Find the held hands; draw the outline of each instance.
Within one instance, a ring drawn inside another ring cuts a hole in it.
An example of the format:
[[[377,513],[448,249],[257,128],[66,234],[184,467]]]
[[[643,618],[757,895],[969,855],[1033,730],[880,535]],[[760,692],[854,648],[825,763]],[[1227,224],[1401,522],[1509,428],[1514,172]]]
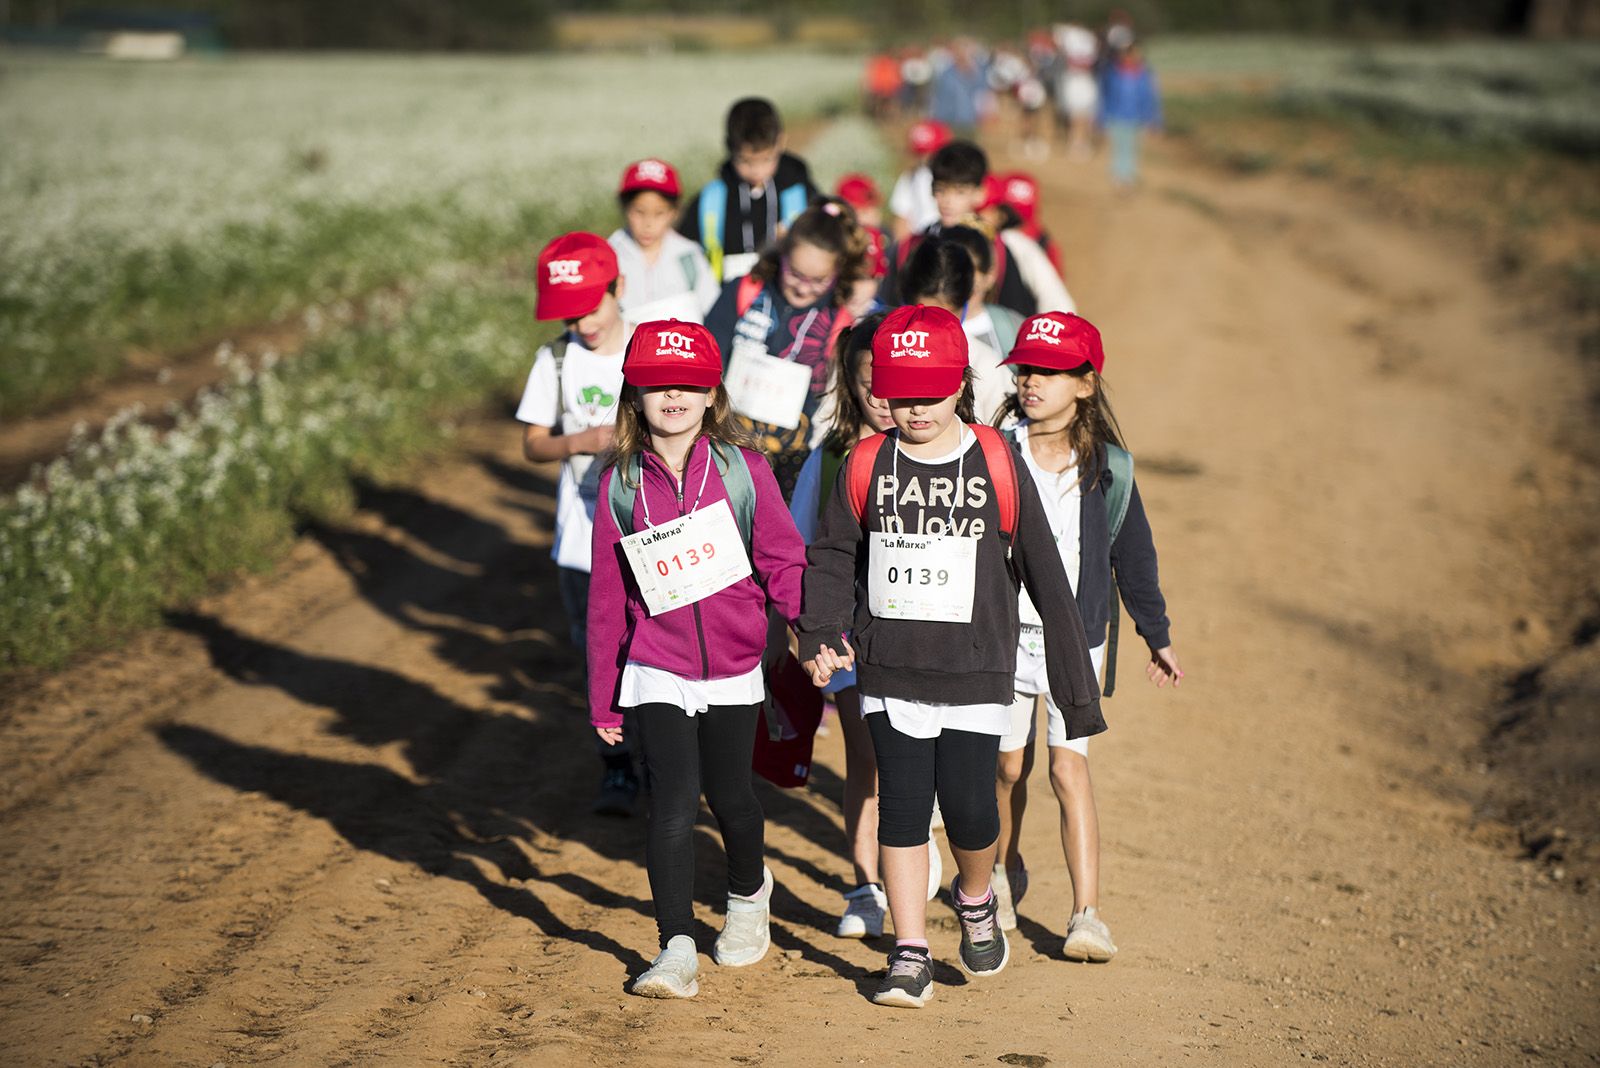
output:
[[[620,726],[613,728],[596,728],[597,735],[608,745],[614,746],[620,743],[623,737],[623,730]]]
[[[854,652],[848,641],[841,635],[840,640],[846,652],[842,655],[825,645],[820,651],[816,659],[805,661],[803,665],[811,677],[813,684],[819,688],[825,686],[836,672],[852,670],[854,666]]]
[[[1146,666],[1147,677],[1159,688],[1163,688],[1167,681],[1171,681],[1176,690],[1185,674],[1180,667],[1173,648],[1169,645],[1152,653],[1150,662]]]

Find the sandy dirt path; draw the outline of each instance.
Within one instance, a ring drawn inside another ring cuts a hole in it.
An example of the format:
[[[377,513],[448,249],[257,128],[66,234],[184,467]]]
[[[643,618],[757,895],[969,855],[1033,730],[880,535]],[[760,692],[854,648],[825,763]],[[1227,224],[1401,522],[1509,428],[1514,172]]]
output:
[[[755,968],[705,972],[698,1000],[666,1004],[625,995],[654,946],[640,819],[599,823],[586,814],[595,776],[547,549],[553,502],[552,472],[523,465],[505,412],[471,421],[458,451],[407,488],[364,487],[354,522],[309,532],[280,571],[171,618],[169,628],[10,697],[0,722],[0,1027],[10,1064],[662,1064],[1435,1064],[1592,1063],[1599,1048],[1600,909],[1513,856],[1499,830],[1472,824],[1478,712],[1499,676],[1539,652],[1533,619],[1551,599],[1520,518],[1564,493],[1563,461],[1546,453],[1576,394],[1575,373],[1519,308],[1506,305],[1459,247],[1371,219],[1328,189],[1277,176],[1227,180],[1166,157],[1140,197],[1113,199],[1097,169],[1063,169],[1046,183],[1047,223],[1065,245],[1073,294],[1107,333],[1114,398],[1137,455],[1188,680],[1178,695],[1145,686],[1131,646],[1093,758],[1105,842],[1103,906],[1123,951],[1106,967],[1055,960],[1070,898],[1042,767],[1023,844],[1034,874],[1008,971],[987,982],[963,983],[949,908],[932,906],[941,990],[928,1012],[886,1012],[865,1001],[886,948],[832,938],[843,880],[838,731],[826,736],[812,789],[764,792],[777,890],[773,954]],[[721,853],[707,817],[697,863],[703,948],[717,927]]]

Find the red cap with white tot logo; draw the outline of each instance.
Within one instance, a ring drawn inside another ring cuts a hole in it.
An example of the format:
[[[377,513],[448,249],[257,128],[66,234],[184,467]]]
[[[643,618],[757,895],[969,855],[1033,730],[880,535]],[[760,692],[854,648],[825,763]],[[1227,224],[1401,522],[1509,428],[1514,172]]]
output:
[[[872,394],[881,399],[930,398],[942,399],[960,392],[969,362],[967,338],[959,318],[942,308],[908,304],[891,312],[875,332],[872,344]]]
[[[615,253],[605,239],[592,233],[572,232],[551,241],[540,253],[537,265],[537,303],[536,318],[541,321],[578,319],[587,316],[598,308],[612,282],[618,277],[619,269]]]
[[[722,376],[722,362],[718,345],[712,335],[702,325],[673,319],[643,323],[636,328],[626,350],[623,366],[624,381],[637,387],[685,386],[709,388],[720,384]]]
[[[1075,370],[1088,363],[1097,374],[1103,372],[1104,354],[1100,332],[1087,320],[1073,313],[1050,312],[1033,316],[1024,321],[1019,328],[1016,341],[1004,364],[1033,366],[1066,371]]]
[[[637,191],[652,191],[673,199],[680,197],[680,184],[677,172],[671,165],[660,159],[651,158],[638,161],[630,165],[624,173],[619,188],[619,195]]]

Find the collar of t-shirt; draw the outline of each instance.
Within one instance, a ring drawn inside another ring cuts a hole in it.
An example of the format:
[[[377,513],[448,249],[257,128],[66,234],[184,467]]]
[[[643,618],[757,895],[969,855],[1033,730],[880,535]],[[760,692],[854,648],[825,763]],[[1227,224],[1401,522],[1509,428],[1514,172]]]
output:
[[[632,332],[632,325],[625,324],[623,335],[622,346],[615,350],[605,352],[589,349],[574,330],[569,333],[569,345],[573,350],[604,359],[609,358],[615,358],[620,359],[625,355],[627,344]]]
[[[1069,454],[1069,466],[1061,472],[1049,471],[1038,464],[1028,443],[1030,420],[1024,420],[1016,425],[1014,432],[1020,450],[1036,481],[1059,488],[1060,483],[1071,476],[1075,485],[1077,460],[1075,451]]]
[[[969,428],[964,425],[960,428],[960,435],[958,443],[954,449],[947,454],[932,458],[924,458],[915,456],[905,451],[904,446],[899,443],[897,434],[896,443],[902,454],[915,462],[928,466],[937,466],[956,461],[969,449],[975,440],[975,436]]]

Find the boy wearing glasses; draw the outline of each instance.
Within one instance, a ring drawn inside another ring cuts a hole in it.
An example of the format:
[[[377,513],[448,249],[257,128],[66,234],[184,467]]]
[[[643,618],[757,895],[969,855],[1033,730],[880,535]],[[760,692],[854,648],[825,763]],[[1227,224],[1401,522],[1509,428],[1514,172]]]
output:
[[[848,205],[828,198],[798,215],[777,245],[767,248],[748,275],[727,283],[705,322],[726,358],[724,384],[736,413],[756,446],[768,456],[786,501],[810,450],[813,423],[827,390],[835,341],[853,319],[847,306],[857,280],[868,275],[867,238]]]
[[[755,265],[762,250],[793,222],[818,194],[805,161],[785,151],[784,129],[775,106],[763,98],[744,98],[733,104],[726,118],[725,141],[728,157],[721,165],[718,175],[688,202],[678,225],[678,232],[701,245],[719,281],[726,282],[746,275]]]

